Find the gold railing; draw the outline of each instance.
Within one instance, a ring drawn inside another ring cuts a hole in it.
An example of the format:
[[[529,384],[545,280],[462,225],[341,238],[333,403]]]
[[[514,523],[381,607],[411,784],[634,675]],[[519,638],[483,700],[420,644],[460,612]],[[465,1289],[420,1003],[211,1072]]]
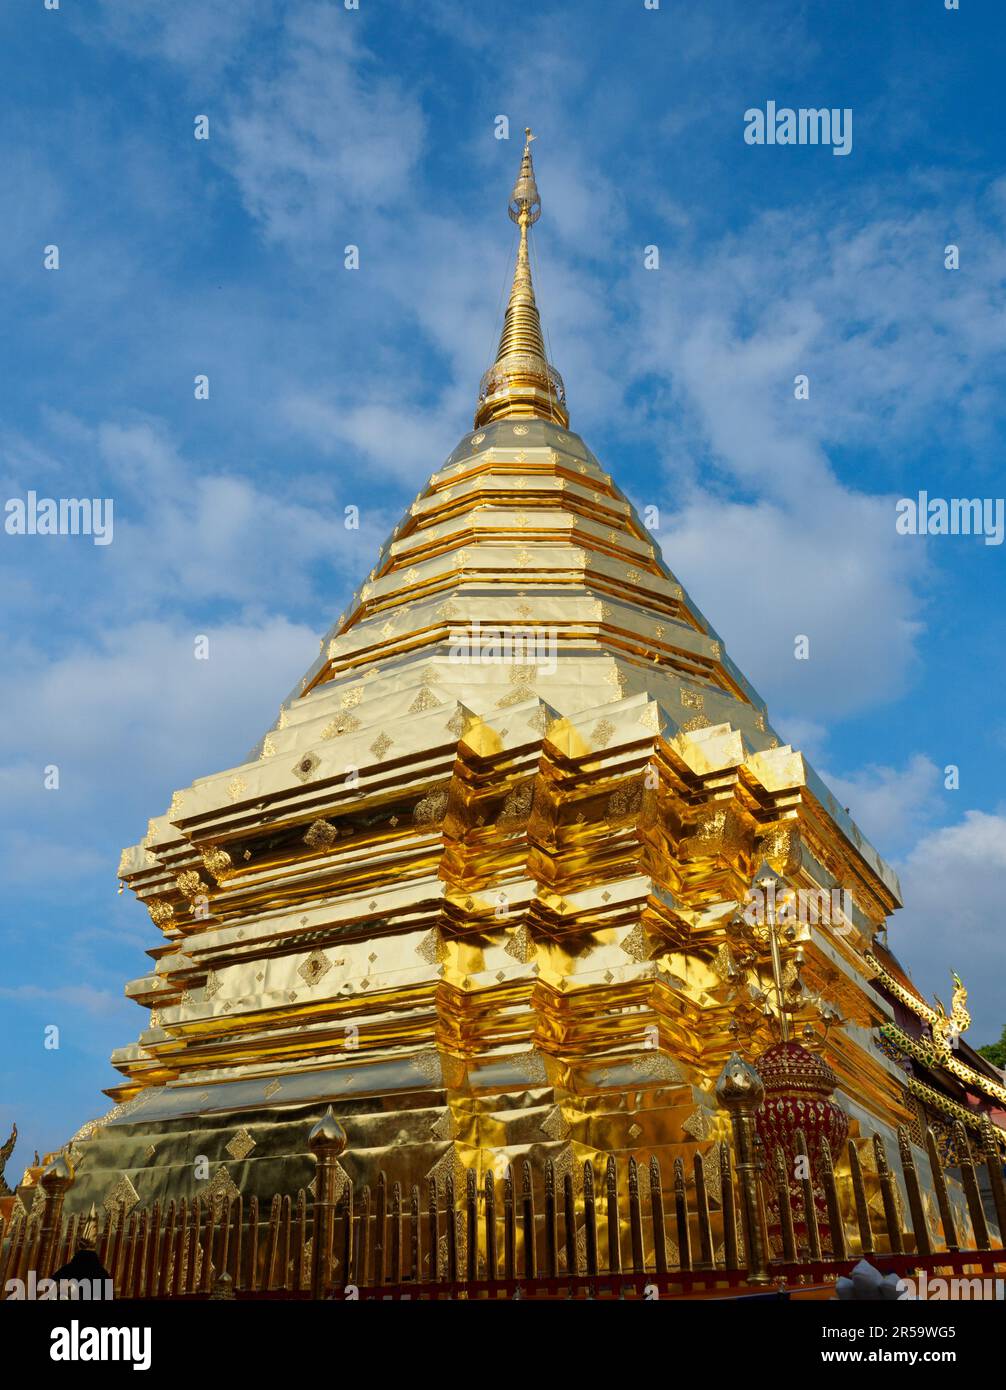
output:
[[[813,1171],[804,1136],[797,1131],[791,1153],[763,1154],[756,1132],[760,1087],[753,1069],[731,1058],[716,1092],[730,1116],[734,1139],[694,1153],[690,1173],[677,1157],[668,1185],[656,1156],[643,1163],[609,1156],[604,1165],[522,1161],[501,1176],[458,1168],[459,1183],[429,1177],[407,1190],[379,1175],[375,1187],[356,1190],[337,1162],[347,1140],[331,1109],[307,1137],[316,1161],[315,1191],[274,1195],[266,1213],[255,1197],[155,1203],[147,1210],[108,1208],[97,1231],[83,1215],[63,1216],[63,1202],[74,1176],[62,1154],[46,1169],[31,1210],[0,1226],[0,1297],[11,1280],[40,1282],[62,1268],[81,1247],[92,1248],[119,1298],[274,1297],[481,1297],[656,1296],[828,1283],[863,1256],[896,1273],[1006,1271],[1006,1251],[991,1236],[978,1177],[983,1164],[999,1233],[1006,1232],[1006,1205],[1001,1154],[990,1129],[974,1152],[961,1125],[954,1141],[968,1222],[959,1221],[933,1133],[927,1133],[927,1159],[939,1220],[931,1225],[909,1135],[899,1130],[901,1187],[879,1136],[872,1141],[872,1169],[863,1167],[862,1141],[848,1140],[847,1171],[840,1172],[826,1142]]]

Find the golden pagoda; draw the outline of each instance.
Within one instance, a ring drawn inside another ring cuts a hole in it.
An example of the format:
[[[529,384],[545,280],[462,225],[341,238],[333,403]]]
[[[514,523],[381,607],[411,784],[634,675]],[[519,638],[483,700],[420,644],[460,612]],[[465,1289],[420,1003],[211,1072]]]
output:
[[[563,381],[547,358],[531,275],[528,234],[541,213],[529,132],[508,212],[520,229],[515,275],[495,361],[482,378],[473,428],[428,479],[250,760],[182,788],[119,867],[162,934],[150,969],[126,989],[150,1014],[138,1041],[115,1052],[114,1110],[81,1129],[68,1148],[77,1174],[66,1205],[78,1211],[217,1195],[261,1198],[307,1185],[315,1171],[304,1134],[331,1107],[347,1137],[338,1163],[358,1189],[384,1173],[404,1190],[432,1175],[463,1187],[529,1157],[565,1175],[611,1157],[686,1161],[730,1129],[714,1088],[734,1050],[756,1059],[781,1040],[809,1057],[865,1150],[877,1135],[897,1153],[897,1127],[910,1127],[923,1164],[923,1127],[945,1093],[909,1088],[903,1056],[879,1031],[895,1025],[896,966],[883,945],[886,919],[899,904],[898,880],[801,754],[775,735],[766,710],[610,475],[570,425]],[[792,901],[824,905],[821,912],[785,914]],[[720,1169],[710,1164],[704,1182],[715,1203]],[[949,1118],[986,1126],[963,1105]],[[752,914],[752,892],[774,904]]]

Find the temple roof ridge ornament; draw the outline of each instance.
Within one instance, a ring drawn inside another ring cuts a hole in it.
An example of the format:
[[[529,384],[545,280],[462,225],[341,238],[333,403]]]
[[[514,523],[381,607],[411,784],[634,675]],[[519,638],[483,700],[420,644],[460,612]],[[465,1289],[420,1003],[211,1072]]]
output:
[[[533,286],[529,253],[528,231],[541,215],[541,203],[535,178],[531,150],[534,134],[528,127],[519,172],[508,205],[508,214],[521,230],[511,290],[495,361],[482,378],[474,422],[476,427],[502,418],[540,418],[567,428],[569,423],[563,379],[548,361]]]

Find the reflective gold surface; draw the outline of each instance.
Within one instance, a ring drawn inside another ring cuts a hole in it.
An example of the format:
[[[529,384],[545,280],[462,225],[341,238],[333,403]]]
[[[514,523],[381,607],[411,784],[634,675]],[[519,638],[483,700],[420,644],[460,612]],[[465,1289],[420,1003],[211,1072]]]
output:
[[[736,920],[757,869],[766,862],[794,888],[846,889],[852,904],[850,929],[800,924],[780,964],[790,1026],[807,1046],[825,1050],[857,1134],[884,1133],[909,1120],[902,1070],[875,1045],[875,1027],[891,1017],[863,954],[899,900],[897,879],[802,757],[773,734],[764,705],[666,564],[634,509],[567,421],[545,361],[525,246],[537,194],[528,150],[510,210],[521,226],[521,249],[497,367],[514,367],[508,386],[483,396],[476,427],[430,477],[251,759],[182,788],[119,867],[162,934],[153,969],[126,987],[151,1015],[137,1042],[115,1052],[117,1110],[73,1141],[77,1178],[67,1203],[99,1206],[124,1179],[142,1202],[194,1193],[201,1156],[218,1183],[263,1196],[311,1181],[303,1121],[332,1107],[348,1137],[339,1161],[354,1181],[415,1181],[429,1172],[496,1171],[530,1150],[568,1165],[608,1153],[683,1157],[728,1128],[712,1087],[731,1052],[760,1053],[775,1037],[770,939]]]

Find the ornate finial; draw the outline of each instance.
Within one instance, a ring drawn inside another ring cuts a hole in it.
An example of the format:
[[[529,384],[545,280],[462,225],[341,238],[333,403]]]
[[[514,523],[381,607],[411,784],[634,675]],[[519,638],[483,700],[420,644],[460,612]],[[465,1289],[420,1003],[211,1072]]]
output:
[[[345,1131],[337,1119],[330,1104],[322,1117],[311,1130],[308,1137],[308,1146],[312,1149],[324,1150],[330,1148],[340,1153],[346,1148],[347,1136]]]
[[[67,1157],[63,1152],[59,1152],[46,1167],[40,1178],[40,1183],[44,1191],[48,1193],[65,1190],[73,1183],[75,1175],[74,1170]]]
[[[526,127],[526,137],[519,172],[508,203],[508,215],[520,227],[520,238],[513,282],[495,362],[481,380],[475,427],[503,418],[541,418],[564,426],[568,425],[564,386],[560,376],[548,362],[532,282],[527,232],[541,215],[541,203],[535,179],[531,150],[534,134]]]
[[[728,1059],[716,1084],[715,1092],[720,1105],[727,1109],[749,1107],[753,1109],[760,1105],[764,1097],[764,1087],[758,1072],[735,1051]]]
[[[521,227],[534,224],[541,215],[541,205],[534,174],[530,146],[531,142],[534,138],[529,127],[525,131],[526,139],[519,174],[511,194],[508,210],[510,218]]]

